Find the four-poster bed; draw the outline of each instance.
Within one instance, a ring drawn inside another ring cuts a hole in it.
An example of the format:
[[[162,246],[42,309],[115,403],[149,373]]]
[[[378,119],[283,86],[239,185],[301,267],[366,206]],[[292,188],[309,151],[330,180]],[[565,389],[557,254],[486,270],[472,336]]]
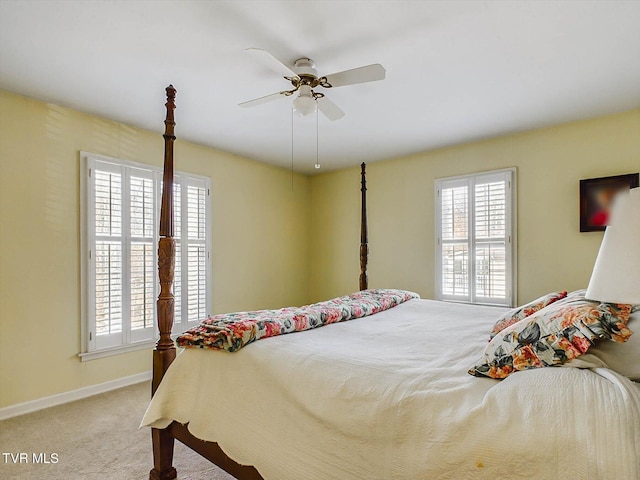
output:
[[[152,396],[155,393],[164,375],[176,356],[176,349],[171,335],[174,319],[174,297],[171,290],[174,277],[175,255],[175,245],[173,223],[173,148],[176,137],[174,133],[175,123],[174,118],[176,89],[170,84],[166,89],[167,98],[164,140],[165,144],[162,194],[159,233],[158,266],[160,281],[160,292],[157,304],[158,327],[160,336],[153,354]],[[160,480],[176,478],[177,473],[172,464],[173,459],[174,439],[177,439],[236,477],[250,480],[262,478],[254,468],[240,465],[228,457],[215,442],[205,442],[191,435],[186,426],[173,422],[168,428],[162,429],[152,428],[152,436],[154,467],[150,472],[150,478]]]
[[[167,96],[164,140],[165,144],[164,154],[163,183],[159,231],[158,268],[160,283],[160,292],[157,303],[159,339],[153,353],[152,395],[155,393],[164,375],[176,356],[176,348],[171,336],[174,319],[174,297],[171,290],[174,278],[175,246],[173,223],[173,149],[175,138],[175,122],[174,118],[176,89],[170,84],[166,89]],[[207,442],[194,437],[184,425],[173,421],[170,426],[164,429],[152,428],[152,436],[154,467],[150,473],[150,479],[176,479],[176,469],[172,466],[174,439],[178,440],[239,479],[254,480],[263,479],[253,466],[241,465],[229,458],[215,442]],[[365,291],[368,287],[367,267],[368,257],[368,241],[366,199],[366,165],[363,161],[361,165],[361,232],[359,289]]]
[[[407,302],[369,316],[303,332],[260,340],[234,353],[187,347],[178,357],[170,335],[173,319],[172,279],[174,247],[171,222],[175,89],[167,87],[164,182],[160,228],[158,321],[160,338],[154,352],[153,399],[142,423],[152,427],[154,466],[150,479],[177,478],[172,462],[174,439],[179,440],[240,480],[361,479],[410,480],[432,478],[555,478],[572,475],[578,478],[637,478],[640,473],[640,385],[600,364],[597,354],[581,356],[578,366],[591,368],[539,368],[514,374],[501,381],[470,376],[466,371],[479,359],[495,319],[513,314],[504,308],[435,302],[407,296]],[[366,171],[363,163],[361,170],[362,207],[359,287],[367,292]],[[521,309],[531,318],[555,305],[546,297],[544,307]],[[624,329],[630,314],[624,324],[612,322],[616,334],[630,336]],[[321,304],[348,310],[340,298]],[[555,304],[565,303],[564,294],[552,296]],[[574,292],[566,297],[576,302],[581,292]],[[630,315],[639,327],[640,312]],[[204,347],[201,339],[188,346]]]

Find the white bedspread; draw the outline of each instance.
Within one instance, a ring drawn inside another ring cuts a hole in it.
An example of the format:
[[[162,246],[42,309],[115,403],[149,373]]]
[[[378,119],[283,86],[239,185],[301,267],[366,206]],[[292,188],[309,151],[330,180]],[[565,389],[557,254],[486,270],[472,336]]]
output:
[[[361,480],[512,479],[519,478],[552,479],[636,480],[640,478],[640,385],[606,369],[550,368],[519,372],[502,381],[472,377],[466,371],[479,360],[491,327],[502,309],[414,299],[390,310],[365,318],[259,341],[235,353],[189,349],[180,354],[167,373],[141,424],[163,428],[173,420],[187,424],[195,437],[216,442],[238,463],[254,465],[266,480]]]

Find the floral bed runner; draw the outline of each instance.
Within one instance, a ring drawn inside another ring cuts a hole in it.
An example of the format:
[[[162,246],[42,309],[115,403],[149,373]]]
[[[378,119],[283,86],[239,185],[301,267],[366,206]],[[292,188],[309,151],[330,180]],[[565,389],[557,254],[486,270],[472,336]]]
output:
[[[198,326],[188,330],[178,337],[177,342],[178,346],[186,348],[206,348],[234,352],[250,343],[263,338],[311,329],[334,323],[363,317],[383,311],[414,298],[419,298],[418,294],[408,291],[392,289],[372,289],[301,307],[289,307],[277,310],[265,310],[219,314],[206,319]]]

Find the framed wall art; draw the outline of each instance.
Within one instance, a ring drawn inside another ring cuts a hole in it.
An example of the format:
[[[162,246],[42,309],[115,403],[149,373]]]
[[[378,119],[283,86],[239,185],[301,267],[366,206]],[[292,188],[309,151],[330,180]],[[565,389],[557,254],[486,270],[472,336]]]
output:
[[[622,190],[634,188],[639,186],[639,173],[634,173],[622,175],[580,180],[580,232],[604,231],[608,222],[611,206],[613,199],[618,192]]]

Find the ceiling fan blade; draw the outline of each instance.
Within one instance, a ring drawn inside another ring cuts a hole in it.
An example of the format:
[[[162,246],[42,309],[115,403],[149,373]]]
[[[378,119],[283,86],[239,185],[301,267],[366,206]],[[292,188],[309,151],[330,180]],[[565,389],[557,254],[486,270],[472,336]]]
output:
[[[291,92],[287,91],[283,91],[261,97],[251,100],[240,103],[239,102],[239,106],[244,107],[251,107],[268,102],[291,95]]]
[[[385,77],[385,70],[379,63],[366,66],[360,67],[336,73],[323,77],[329,85],[324,85],[321,83],[322,86],[335,87],[343,86],[374,81],[383,80]]]
[[[318,108],[329,120],[334,121],[342,118],[346,113],[340,109],[337,105],[324,96],[317,99]]]
[[[247,48],[246,52],[272,70],[285,78],[298,77],[298,75],[286,65],[271,54],[265,50],[257,48]]]

